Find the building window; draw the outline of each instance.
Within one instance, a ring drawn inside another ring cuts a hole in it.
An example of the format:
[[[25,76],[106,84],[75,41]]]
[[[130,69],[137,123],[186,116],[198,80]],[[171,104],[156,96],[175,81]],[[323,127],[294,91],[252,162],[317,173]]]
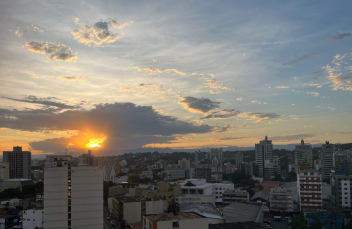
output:
[[[173,222],[173,228],[178,228],[179,227],[179,223],[177,222]]]
[[[68,226],[71,226],[71,220],[68,221]]]

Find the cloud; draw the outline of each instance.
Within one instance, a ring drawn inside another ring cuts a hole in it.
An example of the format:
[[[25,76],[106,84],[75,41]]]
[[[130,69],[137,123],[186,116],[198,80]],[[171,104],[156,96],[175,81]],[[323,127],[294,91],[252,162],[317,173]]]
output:
[[[178,103],[182,104],[184,107],[184,108],[191,112],[196,113],[207,113],[214,109],[219,108],[219,104],[220,106],[221,102],[216,102],[209,100],[211,99],[203,98],[187,97],[183,97],[183,100]]]
[[[157,62],[157,60],[155,59],[151,60],[154,62]]]
[[[218,89],[229,90],[229,88],[227,88],[224,84],[220,84],[216,79],[209,79],[205,77],[204,78],[204,79],[206,82],[202,84],[207,85],[204,87],[208,87],[210,88],[220,90]]]
[[[124,88],[119,91],[121,92],[131,92],[136,91],[132,88]]]
[[[307,59],[311,57],[320,54],[317,52],[312,52],[307,54],[306,54],[295,59],[283,64],[284,65],[293,65],[298,63],[302,61],[303,60]]]
[[[284,89],[288,89],[290,87],[288,86],[277,86],[274,88]]]
[[[48,60],[53,60],[67,62],[74,62],[77,57],[77,56],[73,54],[70,48],[70,47],[58,43],[44,42],[37,42],[34,41],[30,42],[26,42],[25,45],[29,51],[42,54],[46,56]]]
[[[303,139],[307,138],[311,138],[317,135],[313,133],[306,133],[304,134],[287,135],[285,136],[278,136],[270,137],[271,140],[280,142],[289,141],[294,141]]]
[[[74,17],[74,22],[77,23],[78,23],[80,19],[77,17],[75,19]]]
[[[25,29],[23,30],[17,29],[14,33],[16,36],[21,37],[24,33],[31,32],[38,34],[40,34],[44,32],[44,31],[40,29],[37,26],[31,25],[29,26]]]
[[[84,24],[82,24],[80,29],[77,29],[71,32],[75,40],[88,46],[94,45],[99,46],[105,43],[107,44],[112,43],[116,41],[120,38],[118,34],[113,33],[109,30],[109,26],[114,27],[112,28],[120,29],[134,22],[122,23],[115,20],[111,20],[109,21],[104,21],[96,22],[93,26],[89,26]]]
[[[134,23],[133,21],[124,23],[119,22],[115,20],[111,20],[110,22],[109,20],[110,25],[113,27],[117,29],[121,29],[126,26]]]
[[[234,109],[222,109],[222,110],[214,112],[211,113],[200,119],[227,119],[238,115],[242,112],[241,111]]]
[[[37,75],[33,72],[29,71],[29,73],[32,77],[33,78],[38,79],[40,77],[36,76]]]
[[[320,88],[322,87],[322,85],[317,83],[311,84],[313,83],[304,83],[303,86],[310,86]]]
[[[242,97],[235,99],[238,101],[243,101],[244,99],[245,98],[240,98]]]
[[[86,82],[90,82],[88,81],[82,76],[61,76],[63,75],[60,76],[54,77],[64,81],[75,81]]]
[[[330,38],[328,38],[326,39],[330,42],[332,42],[340,40],[347,38],[351,36],[351,33],[349,32],[347,33],[340,33]]]
[[[280,118],[283,116],[275,113],[261,113],[243,112],[236,109],[221,109],[223,110],[215,111],[213,112],[200,119],[227,119],[235,117],[246,118],[250,120],[255,120],[255,122],[267,121],[268,120]]]
[[[212,94],[219,94],[221,92],[219,91],[210,90],[209,93]]]
[[[218,133],[227,131],[228,130],[234,128],[232,127],[228,124],[229,125],[221,126],[217,126],[212,128],[213,132],[218,132]]]
[[[56,107],[62,109],[74,109],[80,107],[76,105],[75,106],[66,104],[67,103],[55,102],[56,98],[55,97],[39,98],[33,95],[28,95],[30,96],[27,96],[23,99],[17,99],[6,97],[2,97],[2,98],[14,101],[21,102],[37,104],[41,105],[48,106]]]
[[[319,96],[319,93],[317,92],[309,92],[308,90],[307,94],[313,95],[315,97]]]
[[[142,70],[149,72],[150,75],[155,75],[155,73],[172,72],[174,72],[181,75],[185,75],[185,73],[176,69],[170,68],[160,70],[162,69],[155,69],[150,67],[141,69],[142,68],[137,67],[133,67],[133,68],[138,70],[139,71],[144,71]]]
[[[65,147],[69,142],[73,143],[76,147],[80,146],[84,147],[86,143],[86,137],[84,133],[96,136],[106,135],[107,139],[104,143],[104,149],[111,149],[116,150],[123,149],[138,148],[144,145],[152,143],[164,143],[176,139],[176,136],[193,133],[194,134],[207,133],[213,131],[213,127],[205,124],[198,125],[191,123],[179,120],[175,117],[162,115],[150,106],[138,106],[132,103],[116,103],[112,104],[101,104],[97,105],[91,110],[78,109],[55,113],[45,110],[12,110],[0,109],[0,127],[29,131],[55,130],[56,131],[76,130],[80,133],[69,138],[49,139],[37,142],[31,142],[30,145],[34,150],[41,150],[54,152]],[[11,116],[17,119],[11,119],[5,118],[5,116]]]
[[[333,89],[334,90],[341,90],[352,91],[352,64],[347,60],[351,60],[352,56],[352,53],[346,53],[348,54],[340,55],[338,54],[334,56],[332,63],[333,63],[333,66],[327,65],[323,68],[328,74],[327,78]]]

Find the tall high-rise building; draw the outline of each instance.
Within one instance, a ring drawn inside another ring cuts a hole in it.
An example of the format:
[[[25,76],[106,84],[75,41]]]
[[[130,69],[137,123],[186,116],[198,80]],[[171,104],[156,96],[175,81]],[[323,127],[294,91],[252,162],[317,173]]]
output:
[[[332,171],[330,181],[331,179],[332,193],[333,200],[338,208],[343,211],[351,212],[352,210],[352,200],[351,196],[352,192],[352,162],[347,162],[342,163],[339,170]]]
[[[268,138],[269,137],[265,136],[265,139],[258,144],[255,144],[255,163],[258,168],[258,176],[260,177],[264,177],[265,165],[265,160],[269,160],[272,159],[273,147],[272,140],[268,140]]]
[[[302,169],[304,170],[300,170],[297,174],[297,187],[299,196],[300,204],[300,210],[305,209],[322,209],[323,204],[322,197],[322,183],[321,176],[320,172],[315,170],[309,169]]]
[[[322,166],[321,168],[322,174],[321,174],[323,179],[325,178],[329,178],[330,176],[331,170],[335,169],[334,168],[334,158],[335,146],[334,144],[330,144],[327,140],[326,143],[322,145],[322,152],[321,156],[322,162]]]
[[[190,162],[191,161],[185,158],[182,158],[182,160],[178,160],[178,166],[180,169],[184,169],[189,168],[191,167]]]
[[[9,177],[10,179],[15,178],[23,178],[30,179],[31,177],[31,152],[29,151],[22,151],[22,147],[16,146],[17,147],[13,147],[13,151],[3,151],[3,162],[8,163],[9,163]]]
[[[297,173],[299,170],[299,165],[306,164],[308,164],[311,169],[313,169],[313,161],[312,148],[310,144],[305,144],[303,138],[301,141],[301,144],[295,146],[294,152],[295,166],[295,172]]]
[[[241,152],[237,152],[235,155],[236,165],[240,165],[243,161],[243,153]]]
[[[103,228],[103,169],[97,166],[81,165],[75,166],[71,165],[71,155],[51,155],[46,157],[44,176],[44,224],[43,228],[50,229],[84,228],[88,229]]]

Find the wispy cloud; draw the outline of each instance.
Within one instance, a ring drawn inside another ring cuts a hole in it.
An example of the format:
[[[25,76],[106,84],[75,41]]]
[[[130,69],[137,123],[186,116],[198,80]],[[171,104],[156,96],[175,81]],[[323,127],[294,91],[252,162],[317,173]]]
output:
[[[38,42],[33,41],[29,42],[26,42],[25,45],[29,51],[36,53],[42,54],[46,56],[48,60],[53,60],[67,62],[74,62],[77,58],[77,56],[73,54],[70,48],[70,47],[63,45],[65,44],[46,42]]]
[[[347,33],[339,33],[332,37],[330,38],[329,36],[327,39],[329,42],[333,42],[344,39],[350,37],[351,37],[351,33],[349,32]]]
[[[259,122],[268,120],[273,119],[281,118],[282,116],[275,113],[261,113],[243,112],[236,109],[222,109],[219,111],[215,111],[209,114],[202,118],[200,119],[227,119],[235,117],[246,118],[250,120],[255,120],[255,122]]]
[[[332,63],[333,63],[333,66],[327,65],[323,68],[328,74],[327,78],[332,85],[329,87],[332,87],[334,91],[335,90],[343,90],[352,91],[352,64],[348,61],[352,58],[352,53],[348,53],[343,55],[338,54],[334,56]]]
[[[306,54],[295,59],[283,64],[284,65],[293,65],[298,63],[302,61],[311,57],[320,54],[317,52],[312,52],[307,54]]]
[[[2,98],[14,101],[21,102],[29,103],[38,104],[46,106],[51,106],[56,107],[62,109],[72,109],[80,107],[77,105],[69,105],[65,103],[55,101],[58,100],[54,97],[52,97],[40,98],[33,95],[28,95],[30,96],[27,96],[23,99],[18,99],[6,97],[2,97]]]
[[[274,88],[283,89],[288,89],[290,87],[288,86],[277,86]]]
[[[138,70],[139,71],[145,71],[149,72],[150,75],[155,75],[155,73],[172,72],[182,75],[185,75],[185,73],[179,70],[172,68],[160,69],[150,68],[152,67],[145,68],[133,67],[133,68]]]
[[[38,79],[39,78],[34,72],[30,71],[29,70],[29,74],[33,77],[32,78]]]
[[[119,90],[121,91],[119,92],[131,92],[136,91],[132,88],[124,88]]]
[[[40,34],[44,32],[44,31],[40,29],[37,26],[31,25],[29,26],[25,29],[23,30],[19,29],[15,30],[14,34],[19,37],[21,37],[25,34],[23,33],[32,32],[38,34]]]
[[[287,135],[281,136],[274,136],[269,138],[275,141],[281,142],[288,141],[294,141],[303,139],[307,138],[311,138],[317,135],[313,133],[306,133],[302,134]]]
[[[313,95],[315,97],[319,96],[319,93],[317,92],[309,92],[308,90],[307,94]]]
[[[191,112],[196,113],[207,113],[214,109],[219,108],[220,102],[211,101],[210,99],[204,98],[187,97],[183,97],[183,100],[178,103],[182,104],[184,107],[184,108]]]

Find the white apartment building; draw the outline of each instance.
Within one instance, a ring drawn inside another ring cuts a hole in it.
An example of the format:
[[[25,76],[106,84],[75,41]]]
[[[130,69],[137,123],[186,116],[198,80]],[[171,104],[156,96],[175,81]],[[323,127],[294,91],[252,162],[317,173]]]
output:
[[[305,209],[322,209],[322,185],[321,176],[320,172],[315,170],[310,169],[308,170],[301,170],[297,175],[297,187],[299,196],[300,204],[300,210]]]
[[[237,152],[235,156],[236,164],[237,165],[241,164],[242,162],[243,164],[243,153],[241,152]]]
[[[211,204],[215,206],[215,196],[211,195],[192,194],[182,194],[175,197],[175,201],[180,205],[187,204]]]
[[[279,156],[274,156],[270,159],[265,160],[264,165],[264,170],[265,172],[269,172],[271,176],[274,176],[276,174],[280,174],[280,161],[278,157]]]
[[[352,200],[351,196],[352,192],[352,162],[346,162],[342,165],[340,170],[334,171],[331,174],[332,196],[334,201],[341,211],[345,211],[350,212],[352,211]]]
[[[294,150],[295,168],[295,170],[296,174],[299,170],[299,165],[306,164],[310,165],[310,169],[313,169],[313,161],[312,148],[310,144],[305,144],[303,138],[300,145],[296,145]]]
[[[42,209],[39,210],[35,209],[28,209],[30,210],[25,210],[21,213],[23,213],[22,220],[22,228],[25,229],[32,229],[43,228],[43,218],[44,210]]]
[[[181,185],[181,189],[183,194],[193,194],[210,195],[214,195],[216,199],[217,198],[222,198],[222,194],[227,190],[234,190],[234,184],[232,183],[206,183],[206,179],[186,179],[185,181],[178,183]]]
[[[284,187],[278,186],[280,187],[271,188],[269,202],[270,200],[270,210],[278,212],[284,210],[282,211],[289,212],[293,212],[294,210],[293,194],[292,190]]]
[[[97,166],[71,166],[70,162],[72,157],[69,155],[51,155],[46,157],[44,176],[44,222],[43,227],[46,229],[54,229],[81,228],[90,229],[103,228],[103,170]]]
[[[179,212],[176,216],[172,213],[166,213],[155,215],[147,215],[143,217],[143,228],[148,229],[153,229],[157,228],[164,229],[172,229],[176,228],[181,229],[193,229],[197,228],[204,229],[209,227],[208,224],[208,219],[204,217],[194,213],[183,212]]]
[[[334,170],[334,158],[335,146],[334,144],[330,144],[327,140],[326,143],[322,145],[322,153],[321,158],[322,162],[322,166],[321,168],[322,174],[321,174],[323,179],[325,178],[329,178],[330,176],[331,170]]]
[[[259,175],[258,173],[259,177],[264,177],[265,165],[265,160],[269,160],[272,159],[273,147],[272,140],[268,140],[268,138],[269,137],[265,136],[265,139],[258,144],[255,144],[255,163],[258,167]]]

